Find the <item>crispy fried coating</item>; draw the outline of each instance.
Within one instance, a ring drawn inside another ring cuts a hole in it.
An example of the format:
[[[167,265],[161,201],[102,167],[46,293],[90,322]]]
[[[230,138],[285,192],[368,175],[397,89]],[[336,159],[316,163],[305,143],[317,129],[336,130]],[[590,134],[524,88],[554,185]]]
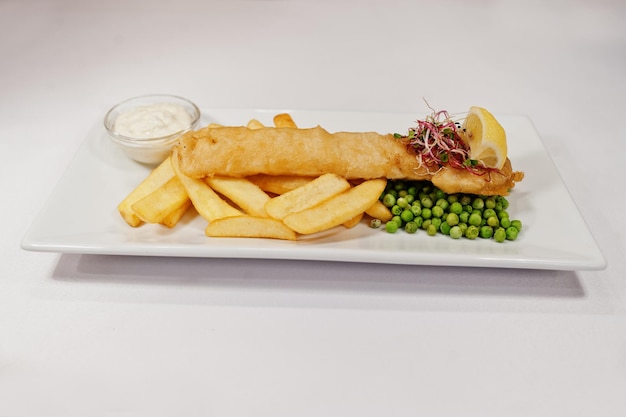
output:
[[[480,176],[464,170],[454,169],[447,166],[435,169],[420,166],[412,150],[389,134],[383,135],[372,132],[343,132],[331,133],[320,127],[306,129],[294,128],[271,128],[249,129],[245,127],[216,127],[201,129],[184,135],[177,144],[177,152],[181,171],[187,175],[196,178],[218,175],[244,177],[261,174],[270,175],[294,175],[314,177],[331,172],[347,179],[373,179],[377,178],[419,180],[429,180],[446,192],[467,192],[486,195],[505,195],[523,175],[512,171],[509,164],[502,171]]]
[[[507,159],[502,170],[496,171],[486,171],[479,175],[463,169],[454,169],[449,167],[445,167],[433,174],[430,180],[433,184],[446,193],[461,193],[485,195],[499,195],[504,196],[509,194],[510,190],[514,187],[516,182],[522,181],[525,173],[513,171],[510,160]]]
[[[188,134],[180,140],[178,147],[181,170],[191,177],[201,177],[217,175],[244,177],[258,174],[281,175],[297,175],[314,177],[327,173],[334,173],[347,179],[365,179],[382,178],[395,179],[415,177],[415,157],[408,152],[405,145],[395,140],[392,135],[382,135],[375,133],[355,133],[341,132],[332,134],[320,127],[307,129],[287,128],[264,128],[253,130],[242,127],[221,127],[201,130]]]

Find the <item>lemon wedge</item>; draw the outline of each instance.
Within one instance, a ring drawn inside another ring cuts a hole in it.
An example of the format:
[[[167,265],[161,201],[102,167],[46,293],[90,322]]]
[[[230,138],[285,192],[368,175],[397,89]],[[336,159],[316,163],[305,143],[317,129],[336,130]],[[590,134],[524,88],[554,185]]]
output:
[[[471,106],[463,124],[463,138],[470,148],[470,158],[481,162],[489,168],[502,169],[507,159],[507,143],[505,130],[491,113],[485,109],[477,106]]]

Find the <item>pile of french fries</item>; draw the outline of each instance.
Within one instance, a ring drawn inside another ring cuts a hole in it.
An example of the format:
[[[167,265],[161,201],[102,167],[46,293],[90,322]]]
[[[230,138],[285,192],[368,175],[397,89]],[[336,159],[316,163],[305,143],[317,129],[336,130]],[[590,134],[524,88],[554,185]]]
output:
[[[365,215],[385,221],[391,220],[392,213],[378,200],[386,185],[386,179],[375,179],[354,183],[334,174],[324,174],[316,178],[296,176],[277,176],[259,175],[243,178],[216,176],[201,179],[188,177],[179,168],[175,147],[171,155],[150,173],[118,206],[119,212],[128,225],[137,227],[144,223],[159,224],[172,229],[192,207],[208,222],[205,232],[208,237],[242,237],[296,240],[299,235],[308,235],[340,226],[351,228],[358,224]],[[298,128],[289,113],[280,113],[273,118],[274,127]],[[259,120],[253,119],[246,124],[250,130],[265,127]]]

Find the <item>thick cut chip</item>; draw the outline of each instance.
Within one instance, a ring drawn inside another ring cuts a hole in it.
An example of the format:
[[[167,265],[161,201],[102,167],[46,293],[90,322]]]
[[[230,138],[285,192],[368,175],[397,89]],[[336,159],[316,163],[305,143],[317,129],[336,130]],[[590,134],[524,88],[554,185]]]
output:
[[[297,188],[303,186],[312,181],[316,177],[308,177],[285,175],[271,175],[259,174],[248,177],[247,178],[262,189],[264,191],[274,194],[280,195]]]
[[[265,127],[261,122],[256,119],[252,119],[248,122],[247,127],[248,129],[252,129],[253,130],[263,128]]]
[[[148,223],[159,223],[169,215],[184,205],[188,203],[189,198],[184,187],[177,177],[174,177],[157,189],[132,205],[133,210],[140,219]]]
[[[359,224],[361,220],[364,216],[364,213],[360,213],[351,219],[346,222],[343,223],[343,226],[347,228],[352,228]]]
[[[172,169],[170,161],[170,156],[164,161],[151,171],[149,175],[134,189],[127,196],[117,207],[119,212],[124,219],[130,226],[135,227],[139,226],[143,221],[135,213],[132,208],[133,204],[154,191],[171,179],[175,175]]]
[[[177,150],[174,149],[172,157],[172,167],[175,174],[181,182],[198,213],[206,220],[210,222],[216,219],[224,217],[240,215],[241,212],[227,203],[203,180],[189,177],[181,172],[178,163]]]
[[[386,179],[375,179],[366,181],[312,208],[292,214],[284,218],[283,222],[288,226],[297,232],[303,234],[309,234],[326,230],[344,223],[371,207],[377,200],[385,189]]]
[[[173,228],[181,219],[192,206],[191,200],[187,200],[186,204],[184,204],[179,208],[175,210],[160,221],[160,225],[161,224],[169,228]]]
[[[286,127],[287,128],[297,128],[297,126],[290,114],[286,113],[280,113],[282,114],[277,114],[273,119],[275,127],[280,128]]]
[[[209,223],[205,231],[206,235],[210,237],[236,237],[259,238],[269,238],[287,240],[296,240],[297,236],[295,232],[278,220],[264,217],[244,216],[236,216],[219,219]]]
[[[372,206],[365,211],[366,214],[373,218],[379,219],[383,222],[390,221],[393,216],[389,208],[388,208],[378,199]]]
[[[242,209],[246,213],[252,216],[263,217],[268,217],[265,209],[265,205],[271,198],[255,184],[245,178],[237,178],[216,176],[204,178],[206,183],[217,192],[221,194],[230,200]]]
[[[272,217],[278,219],[282,219],[290,214],[305,210],[315,206],[332,197],[349,189],[350,185],[346,179],[334,174],[324,174],[303,186],[276,197],[268,201],[265,206],[266,212]]]

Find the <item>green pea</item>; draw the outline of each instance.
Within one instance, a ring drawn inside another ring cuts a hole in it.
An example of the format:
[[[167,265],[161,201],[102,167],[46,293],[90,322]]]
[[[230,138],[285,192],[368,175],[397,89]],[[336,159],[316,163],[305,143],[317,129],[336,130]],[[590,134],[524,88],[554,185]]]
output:
[[[487,225],[493,227],[497,227],[501,224],[496,216],[492,216],[494,217],[489,217],[487,220]]]
[[[441,218],[444,214],[444,209],[440,206],[435,205],[431,210],[433,216],[437,218]]]
[[[404,197],[399,197],[396,201],[396,205],[400,206],[403,209],[408,207],[409,205],[406,198]]]
[[[445,235],[449,235],[452,226],[446,221],[443,221],[440,226],[439,229],[441,233]]]
[[[476,227],[481,225],[482,217],[479,213],[475,212],[473,212],[469,217],[468,224]]]
[[[370,221],[370,227],[373,228],[380,228],[382,224],[382,222],[380,219],[374,218]]]
[[[396,198],[391,192],[385,194],[382,201],[385,206],[389,208],[393,207],[396,203]]]
[[[493,229],[491,226],[485,225],[480,228],[480,234],[479,234],[481,238],[488,239],[492,237],[494,232],[493,233]]]
[[[511,226],[516,228],[519,232],[520,231],[522,230],[522,222],[519,220],[512,220],[511,222]]]
[[[448,194],[447,200],[449,204],[452,204],[459,201],[457,200],[459,199],[457,194],[450,194],[449,196]]]
[[[431,224],[434,225],[439,231],[439,228],[442,222],[442,219],[437,217],[435,217],[431,219]]]
[[[396,181],[394,185],[394,189],[398,191],[403,190],[406,188],[406,183],[403,181]]]
[[[421,203],[423,208],[430,208],[433,206],[433,202],[431,198],[428,196],[424,196],[426,197],[421,198]]]
[[[422,228],[421,227],[423,223],[423,218],[421,217],[415,217],[413,221],[414,222],[415,222],[418,228]]]
[[[506,237],[506,232],[504,228],[502,227],[498,227],[494,232],[494,233],[493,237],[495,241],[500,243],[505,241]]]
[[[389,221],[385,223],[385,230],[389,233],[395,233],[398,229],[398,223],[394,221]]]
[[[505,229],[510,227],[511,225],[511,221],[508,217],[504,217],[500,219],[500,225]]]
[[[403,222],[409,222],[413,220],[415,216],[414,215],[411,210],[407,209],[406,209],[401,212],[400,217],[401,218]]]
[[[450,226],[454,226],[458,224],[459,222],[459,216],[455,213],[452,212],[447,214],[445,220]]]
[[[486,218],[493,217],[497,217],[496,213],[494,209],[486,208],[483,212],[483,218],[488,219]]]
[[[436,206],[438,206],[442,208],[443,210],[447,210],[449,206],[449,201],[448,203],[447,199],[441,198],[436,201]]]
[[[451,238],[456,239],[458,239],[462,237],[463,235],[463,233],[460,227],[459,226],[455,226],[451,228],[449,233]]]
[[[428,228],[432,223],[433,222],[429,219],[426,219],[422,221],[421,227],[423,230],[427,230]]]
[[[472,197],[469,195],[465,195],[465,194],[461,196],[459,200],[462,205],[464,206],[469,205],[472,203]]]
[[[436,235],[438,230],[437,229],[434,224],[430,224],[426,230],[428,235],[430,236],[434,236]]]
[[[488,209],[495,209],[496,205],[496,199],[494,196],[490,196],[485,199],[485,207]]]
[[[417,205],[411,205],[410,210],[413,213],[414,217],[420,216],[422,211],[421,207]]]
[[[509,240],[513,241],[514,240],[517,238],[519,232],[518,229],[512,226],[506,228],[506,239]]]
[[[424,220],[429,219],[432,217],[432,212],[430,208],[423,208],[421,214],[421,216]]]
[[[396,215],[395,217],[394,215],[390,221],[396,222],[397,223],[399,227],[401,227],[403,223],[401,217]]]
[[[479,230],[477,226],[471,225],[470,225],[465,232],[464,236],[469,239],[473,239],[472,240],[477,238],[479,234]]]
[[[458,215],[463,211],[463,207],[461,203],[457,201],[455,201],[451,203],[449,207],[449,211]]]
[[[460,213],[459,218],[459,222],[464,223],[468,223],[469,218],[470,214],[469,212],[465,211],[464,211]]]
[[[478,209],[480,210],[484,208],[484,200],[481,198],[480,197],[476,197],[472,202],[472,206],[474,209]]]
[[[393,215],[400,215],[402,213],[403,209],[398,205],[394,205],[390,210]]]
[[[406,223],[405,228],[404,228],[407,233],[412,234],[416,233],[416,232],[418,229],[417,223],[413,221],[410,221]]]

